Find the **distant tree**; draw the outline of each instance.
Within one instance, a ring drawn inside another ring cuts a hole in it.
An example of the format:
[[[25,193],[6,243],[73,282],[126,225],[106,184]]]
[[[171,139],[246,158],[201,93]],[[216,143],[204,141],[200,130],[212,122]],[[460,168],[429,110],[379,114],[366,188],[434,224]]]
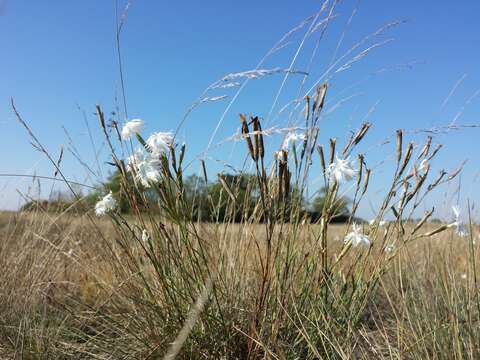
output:
[[[122,174],[117,170],[110,175],[102,185],[101,189],[91,192],[86,198],[87,203],[93,205],[103,196],[111,191],[117,200],[120,211],[126,213],[131,211],[131,204],[122,186]],[[130,173],[127,173],[127,182],[131,191],[133,191],[137,199],[137,203],[141,210],[146,207],[148,207],[148,203],[155,202],[157,197],[155,191],[148,189],[144,192],[145,198],[148,200],[146,205],[140,193],[136,188],[133,177]]]
[[[233,202],[224,185],[219,181],[209,185],[208,189],[208,193],[212,206],[212,212],[210,216],[210,220],[215,221],[230,221],[239,222],[243,219],[249,218],[253,213],[255,207],[259,199],[259,191],[257,181],[254,175],[246,174],[234,175],[230,174],[223,174],[222,178],[225,183],[235,198],[235,202]]]
[[[346,220],[350,216],[350,212],[348,207],[349,201],[348,197],[337,197],[337,198],[334,204],[333,209],[331,221],[336,222],[342,222]],[[326,197],[327,189],[322,187],[319,192],[319,193],[314,199],[311,206],[311,215],[312,221],[317,221],[320,217],[322,213],[326,203]]]
[[[62,189],[52,190],[47,200],[45,199],[33,199],[24,204],[21,208],[22,211],[34,211],[39,210],[43,211],[56,212],[58,213],[66,211],[80,213],[85,212],[88,208],[88,206],[83,195],[81,188],[74,188],[75,194],[72,193],[71,190]]]

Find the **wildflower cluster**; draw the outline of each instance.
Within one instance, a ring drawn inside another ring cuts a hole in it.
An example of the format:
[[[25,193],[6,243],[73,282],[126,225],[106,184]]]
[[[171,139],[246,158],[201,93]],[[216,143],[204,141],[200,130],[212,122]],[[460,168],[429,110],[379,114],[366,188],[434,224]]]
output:
[[[463,222],[460,218],[461,213],[460,210],[459,206],[456,205],[451,207],[454,214],[454,222],[450,225],[455,227],[456,234],[461,237],[465,237],[468,236],[468,232]]]
[[[328,169],[329,175],[332,179],[333,178],[336,182],[341,183],[349,181],[354,177],[354,170],[352,166],[351,162],[349,158],[342,159],[337,156],[334,162],[330,164]]]
[[[143,187],[148,188],[157,183],[161,180],[161,157],[165,155],[173,143],[173,134],[169,132],[154,132],[144,143],[144,148],[139,147],[134,150],[132,155],[127,158],[127,170],[133,174],[135,178]],[[139,133],[143,129],[144,121],[140,119],[135,119],[126,123],[123,127],[121,133],[122,139],[129,140],[134,134],[140,137]],[[117,204],[111,192],[96,204],[95,211],[97,216],[101,216],[115,209]]]
[[[351,242],[352,246],[357,247],[355,246],[362,245],[366,247],[370,247],[371,243],[370,239],[362,232],[360,226],[353,222],[352,227],[352,232],[348,233],[345,238],[343,242],[347,243]]]
[[[146,188],[151,187],[151,185],[159,182],[161,178],[161,157],[165,155],[170,147],[173,143],[173,134],[169,132],[155,132],[146,140],[144,148],[137,148],[132,155],[128,157],[127,162],[128,170],[134,174],[136,179]],[[137,129],[137,120],[133,120],[124,125],[122,130],[122,134],[131,132],[133,129]]]
[[[116,209],[117,203],[113,196],[111,191],[110,193],[106,195],[98,202],[97,203],[95,207],[95,212],[97,216],[101,216],[106,214],[107,213],[112,211]]]
[[[142,130],[144,125],[144,121],[140,119],[133,119],[125,124],[122,129],[121,133],[122,139],[127,140],[128,140],[133,136],[131,135],[138,134]]]

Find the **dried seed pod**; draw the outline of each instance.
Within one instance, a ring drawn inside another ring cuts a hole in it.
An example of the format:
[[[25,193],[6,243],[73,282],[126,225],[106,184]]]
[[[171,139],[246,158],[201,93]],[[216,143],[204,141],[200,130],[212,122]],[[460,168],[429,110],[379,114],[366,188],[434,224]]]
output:
[[[329,166],[333,163],[335,154],[336,140],[336,138],[331,138],[330,141],[330,153],[329,162]]]
[[[318,106],[320,110],[323,109],[324,105],[324,103],[328,86],[327,83],[323,83],[321,87],[319,93],[319,104]]]
[[[239,114],[242,125],[242,134],[247,144],[249,152],[253,160],[256,161],[256,158],[252,142],[250,137],[249,130],[246,118],[247,117],[243,114]]]
[[[411,233],[412,235],[420,229],[431,216],[433,214],[434,210],[434,208],[432,208],[432,210],[425,213],[424,217],[418,222],[414,228]]]
[[[371,175],[371,169],[367,168],[366,167],[365,176],[364,184],[362,190],[362,195],[365,194],[366,191],[368,187],[370,175]]]
[[[426,142],[423,147],[422,150],[419,155],[417,159],[419,159],[424,156],[426,157],[428,155],[429,151],[432,141],[432,137],[430,136],[428,136]]]
[[[253,130],[254,136],[253,134],[254,140],[254,151],[255,157],[254,155],[254,160],[259,159],[260,151],[260,135],[259,122],[258,117],[251,117],[251,123],[253,126]]]
[[[403,133],[401,129],[398,129],[397,132],[396,152],[397,154],[397,163],[400,163],[400,161],[402,157],[402,145]]]
[[[455,178],[462,170],[465,163],[464,161],[459,167],[448,176],[447,181],[449,181]]]
[[[444,145],[440,144],[439,145],[438,144],[434,150],[433,150],[432,154],[428,157],[427,161],[430,161],[438,152],[443,146]]]
[[[318,154],[319,152],[320,159],[320,163],[323,175],[324,174],[326,174],[326,169],[324,153],[323,147],[322,145],[318,145],[317,148]]]
[[[447,173],[446,172],[446,171],[442,169],[440,172],[439,176],[428,186],[428,191],[430,191],[436,187],[441,181]]]
[[[327,82],[316,88],[316,96],[315,101],[313,107],[313,111],[317,111],[317,108],[319,113],[323,108],[327,90]]]
[[[305,97],[306,102],[305,115],[305,121],[306,127],[307,129],[309,125],[310,109],[310,97],[308,96]]]
[[[362,178],[363,168],[364,160],[364,156],[363,154],[359,154],[358,157],[359,164],[357,180],[357,190],[360,185]]]
[[[407,201],[406,201],[409,189],[411,185],[406,179],[403,182],[403,189],[399,204],[399,208],[403,208]]]
[[[363,124],[362,125],[362,126],[356,134],[353,139],[353,145],[357,145],[363,138],[370,128],[371,126],[371,124],[367,122]]]
[[[264,145],[264,143],[262,129],[261,124],[259,119],[257,123],[258,124],[259,138],[259,155],[261,159],[263,159],[265,154]]]
[[[427,176],[425,174],[424,176],[420,176],[419,179],[416,184],[414,189],[413,190],[409,195],[406,202],[407,203],[411,200],[420,189],[424,182]]]
[[[399,170],[398,175],[399,176],[401,175],[407,166],[411,158],[411,157],[413,150],[413,143],[410,142],[407,147],[407,149],[405,155],[404,160]]]
[[[444,231],[449,228],[449,225],[443,225],[438,228],[430,232],[426,233],[421,236],[425,237],[429,237]]]

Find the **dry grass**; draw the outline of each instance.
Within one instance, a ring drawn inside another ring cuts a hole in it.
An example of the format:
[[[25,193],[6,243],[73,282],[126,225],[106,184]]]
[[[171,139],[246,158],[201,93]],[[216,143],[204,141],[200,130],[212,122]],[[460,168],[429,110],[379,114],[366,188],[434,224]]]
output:
[[[52,156],[11,101],[14,114],[36,150],[43,154],[54,168],[54,179],[70,191],[67,201],[56,207],[57,213],[45,211],[34,203],[26,212],[0,214],[0,357],[34,359],[408,359],[480,359],[480,305],[478,282],[478,227],[470,218],[466,233],[461,226],[467,215],[451,223],[433,223],[434,209],[421,214],[427,196],[455,179],[462,170],[432,172],[431,165],[443,145],[435,143],[433,129],[420,145],[408,141],[400,128],[381,148],[392,147],[385,168],[382,199],[371,205],[376,215],[373,224],[359,223],[357,211],[369,198],[376,167],[358,147],[373,125],[366,120],[342,142],[332,135],[324,139],[323,120],[337,105],[323,111],[330,85],[337,73],[344,73],[374,50],[391,41],[381,37],[402,21],[389,22],[342,53],[344,36],[339,37],[333,59],[317,80],[293,67],[305,62],[309,71],[330,21],[337,16],[338,1],[325,1],[318,12],[292,29],[262,58],[254,70],[230,74],[208,87],[180,121],[177,132],[197,105],[228,98],[211,91],[238,88],[223,112],[200,159],[201,170],[194,187],[187,188],[186,173],[193,166],[186,160],[187,144],[179,145],[172,134],[158,133],[145,140],[139,132],[123,140],[118,125],[128,119],[120,52],[120,33],[127,11],[117,24],[117,47],[124,109],[105,115],[99,105],[95,106],[103,142],[98,149],[109,149],[108,159],[96,158],[97,166],[107,160],[116,173],[92,195],[100,199],[95,208],[62,171],[62,156]],[[217,132],[248,81],[279,73],[284,76],[267,117],[240,115],[239,132],[229,139],[241,140],[245,159],[230,178],[222,173],[214,183],[206,161],[209,150],[225,143],[214,144]],[[268,58],[289,43],[296,33],[301,36],[288,68],[263,69]],[[287,106],[276,114],[288,77],[296,75],[303,77]],[[315,217],[311,216],[306,201],[312,190],[321,193]],[[300,56],[308,40],[317,42],[306,63]],[[93,172],[73,146],[75,157],[88,172]],[[313,173],[318,175],[321,189],[310,189]],[[343,207],[344,225],[333,225]],[[274,134],[286,136],[283,145],[275,144]],[[283,116],[288,127],[277,127],[276,117]],[[209,223],[198,221],[202,212],[209,214]],[[384,219],[391,220],[384,226],[379,225]],[[93,153],[98,153],[92,139]]]
[[[251,359],[452,358],[477,358],[480,308],[477,283],[477,253],[474,238],[479,231],[471,224],[461,237],[461,219],[449,224],[429,223],[434,211],[426,211],[421,221],[412,221],[427,196],[443,184],[452,181],[462,170],[431,176],[429,164],[441,147],[432,148],[430,136],[422,146],[404,142],[402,130],[396,132],[395,171],[372,224],[355,224],[357,209],[367,193],[372,172],[363,153],[357,154],[357,168],[348,160],[371,126],[365,122],[349,139],[341,151],[334,138],[330,138],[328,153],[318,142],[318,123],[326,94],[327,85],[319,87],[313,102],[306,100],[306,133],[292,135],[299,144],[286,142],[268,166],[260,120],[252,116],[253,134],[242,114],[242,136],[255,173],[244,171],[236,177],[219,176],[219,182],[201,195],[185,188],[183,162],[186,147],[166,142],[156,154],[137,133],[137,139],[144,148],[147,165],[156,175],[145,179],[135,161],[126,170],[125,161],[115,151],[114,141],[99,105],[96,111],[117,172],[117,190],[100,201],[102,219],[92,216],[93,209],[74,215],[75,207],[70,212],[54,213],[33,207],[30,212],[2,214],[2,239],[0,257],[3,269],[0,335],[5,356],[33,358],[226,358]],[[303,203],[311,167],[318,164],[323,175],[322,206],[313,225]],[[346,225],[333,225],[347,184],[351,195]],[[57,164],[45,150],[17,111],[18,119],[69,185]],[[198,222],[192,215],[194,209],[207,209],[214,217],[211,223]],[[115,198],[123,198],[131,212],[127,215],[117,210]],[[393,219],[382,227],[379,222],[388,216]],[[74,201],[83,201],[70,186]]]
[[[137,293],[142,291],[136,276],[118,264],[129,263],[128,256],[137,256],[145,279],[156,286],[157,296],[163,296],[154,267],[149,263],[137,242],[132,242],[129,253],[117,249],[118,262],[116,267],[108,259],[111,254],[106,244],[114,245],[117,234],[112,223],[106,220],[96,220],[107,242],[100,240],[86,216],[56,216],[46,213],[1,213],[0,220],[2,273],[1,278],[0,340],[2,357],[47,358],[104,356],[111,357],[161,357],[159,344],[164,343],[162,332],[148,334],[148,346],[139,342],[120,351],[116,347],[127,326],[124,316],[140,316],[137,311],[148,304],[132,304],[128,299],[147,299]],[[377,287],[362,311],[359,326],[345,339],[331,339],[333,347],[339,347],[338,352],[328,356],[348,358],[476,358],[478,346],[478,301],[468,239],[456,237],[450,230],[431,237],[419,240],[399,251],[399,255],[384,270]],[[246,227],[239,224],[198,224],[199,238],[206,239],[211,263],[224,262],[220,299],[229,302],[231,321],[230,328],[233,337],[249,332],[247,317],[243,318],[256,301],[245,294],[259,285],[255,255],[255,241],[262,242],[265,236],[264,226],[259,224]],[[300,252],[299,260],[318,252],[318,243],[314,240],[319,226],[307,224],[300,227],[292,252]],[[328,331],[329,323],[340,319],[302,319],[294,304],[286,316],[307,332],[307,322],[317,321],[318,331]],[[333,260],[341,252],[345,225],[334,225],[329,233],[329,241],[334,245],[330,255]],[[366,279],[373,273],[384,253],[376,249],[371,252],[360,277]],[[359,276],[348,272],[359,259],[358,252],[349,254],[349,259],[334,271],[336,277]],[[277,358],[290,358],[287,343],[271,349],[263,356]],[[317,276],[306,263],[297,266],[297,282]],[[184,357],[190,357],[196,346],[185,350]],[[340,288],[332,292],[329,296],[343,296]],[[233,353],[223,349],[216,349],[217,354]],[[133,342],[132,337],[121,340]],[[178,324],[174,334],[182,327]],[[433,229],[438,225],[428,224]],[[277,242],[281,235],[276,233]]]

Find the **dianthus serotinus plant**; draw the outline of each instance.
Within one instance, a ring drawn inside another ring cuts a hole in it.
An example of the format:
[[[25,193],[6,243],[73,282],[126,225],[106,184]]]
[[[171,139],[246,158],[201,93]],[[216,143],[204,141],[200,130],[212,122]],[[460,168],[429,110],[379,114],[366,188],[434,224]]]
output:
[[[449,174],[443,170],[430,180],[431,163],[441,147],[433,147],[430,136],[420,148],[411,143],[404,146],[402,130],[396,132],[395,168],[390,186],[374,218],[368,223],[356,217],[356,212],[367,192],[373,174],[364,155],[355,151],[370,129],[371,123],[364,123],[340,148],[335,138],[331,138],[326,146],[319,143],[319,122],[327,92],[327,84],[318,87],[314,97],[305,99],[305,129],[287,132],[279,149],[269,157],[266,134],[273,133],[270,129],[262,129],[261,118],[240,114],[241,135],[253,173],[244,173],[241,181],[233,181],[223,174],[218,175],[218,184],[212,192],[202,195],[200,183],[209,184],[205,161],[200,160],[202,176],[196,178],[198,191],[190,193],[185,189],[183,163],[187,145],[178,146],[171,132],[155,132],[144,140],[141,133],[144,123],[141,119],[130,120],[114,132],[128,154],[123,158],[117,155],[100,106],[97,111],[104,134],[112,152],[112,162],[120,175],[120,192],[106,194],[95,206],[96,215],[109,215],[115,226],[117,235],[102,255],[109,262],[121,261],[121,266],[113,266],[113,272],[126,283],[112,294],[103,310],[108,313],[107,320],[114,322],[123,336],[145,353],[192,354],[202,353],[209,357],[250,358],[277,357],[286,352],[300,358],[322,358],[328,355],[346,356],[338,339],[354,340],[381,278],[402,249],[415,242],[455,228],[458,235],[465,236],[467,232],[456,207],[454,221],[432,228],[427,224],[435,209],[427,211],[412,227],[409,222],[426,196],[442,184],[456,178],[458,171]],[[321,213],[312,225],[306,215],[304,199],[311,169],[320,170],[324,195]],[[332,240],[331,224],[346,193],[352,194],[347,220],[340,241]],[[192,214],[207,206],[215,216],[208,223],[196,219]],[[116,207],[119,197],[128,200],[132,213],[125,217]],[[105,340],[105,333],[88,337],[92,344]]]

